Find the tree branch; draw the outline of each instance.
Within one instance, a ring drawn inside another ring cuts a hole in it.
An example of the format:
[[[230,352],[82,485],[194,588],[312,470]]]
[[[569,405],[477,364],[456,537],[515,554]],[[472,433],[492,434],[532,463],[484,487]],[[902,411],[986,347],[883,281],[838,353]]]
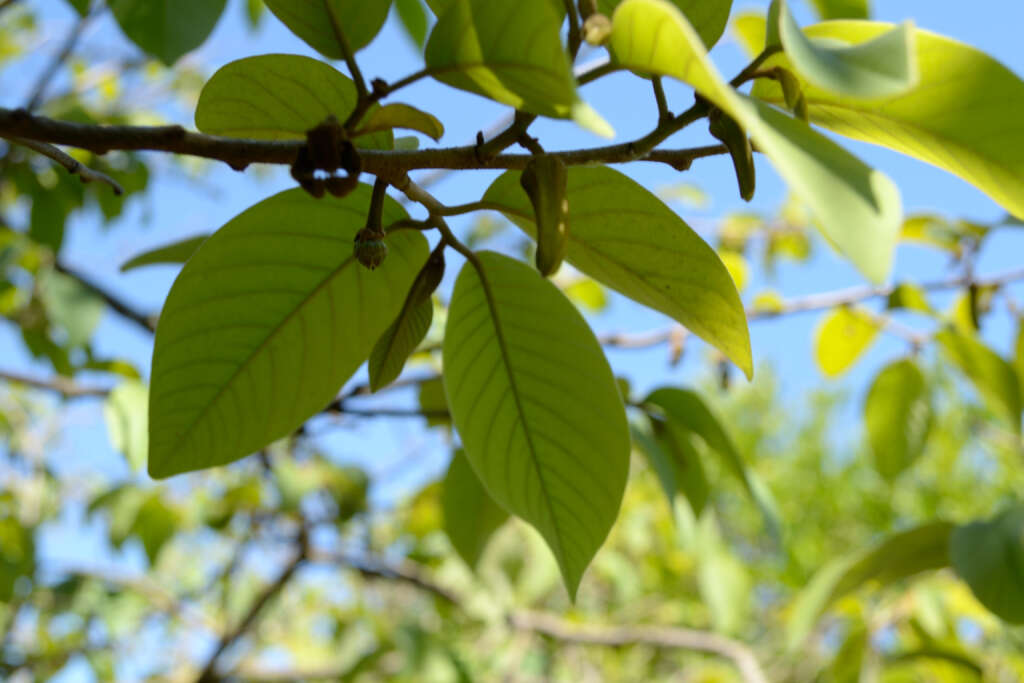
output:
[[[74,279],[90,292],[102,299],[117,313],[134,324],[151,334],[156,328],[156,317],[140,312],[100,285],[58,260],[54,265],[55,270]]]
[[[56,376],[47,380],[32,377],[13,372],[0,370],[0,381],[24,385],[36,389],[55,392],[67,398],[88,397],[100,397],[105,396],[109,393],[108,389],[100,387],[82,386],[70,379],[62,376]]]
[[[98,181],[108,185],[112,188],[115,195],[122,195],[124,191],[120,184],[109,176],[103,173],[89,168],[52,144],[23,138],[11,137],[9,141],[17,145],[23,146],[47,157],[61,165],[70,173],[79,177],[83,183]]]
[[[423,571],[412,562],[388,563],[368,557],[361,557],[345,553],[314,550],[310,551],[310,561],[325,564],[333,564],[350,568],[356,571],[366,578],[397,581],[435,595],[451,605],[460,606],[461,598],[451,591],[435,582]]]
[[[565,642],[616,647],[642,645],[665,648],[693,650],[717,655],[733,662],[747,683],[768,683],[753,651],[742,643],[714,633],[684,628],[656,626],[604,626],[576,624],[548,614],[529,612],[515,612],[509,616],[509,623],[513,628],[540,634]]]

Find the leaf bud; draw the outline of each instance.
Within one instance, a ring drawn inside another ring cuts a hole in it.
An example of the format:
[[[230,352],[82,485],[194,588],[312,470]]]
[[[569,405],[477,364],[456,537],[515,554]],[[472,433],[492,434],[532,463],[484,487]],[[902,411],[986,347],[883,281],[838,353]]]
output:
[[[567,168],[559,157],[545,154],[533,156],[520,177],[520,184],[529,196],[534,209],[537,239],[536,265],[539,272],[546,277],[551,275],[557,271],[568,250],[568,229]]]
[[[358,262],[368,269],[373,270],[382,264],[386,257],[388,249],[385,240],[385,235],[377,228],[366,227],[358,232],[355,237],[354,254]]]

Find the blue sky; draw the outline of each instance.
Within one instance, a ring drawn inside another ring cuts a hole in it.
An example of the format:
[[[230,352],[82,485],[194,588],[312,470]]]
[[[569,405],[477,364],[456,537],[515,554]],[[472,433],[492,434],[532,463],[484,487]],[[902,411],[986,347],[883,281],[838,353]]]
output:
[[[253,203],[293,184],[285,169],[275,168],[241,174],[216,163],[198,183],[164,162],[146,199],[132,202],[122,219],[104,227],[96,215],[81,216],[70,228],[63,258],[144,310],[157,311],[178,269],[162,266],[119,274],[119,264],[146,248],[216,228]],[[443,469],[448,458],[441,439],[424,431],[419,420],[376,420],[347,429],[334,429],[322,441],[339,460],[364,464],[370,471],[397,475],[376,492],[382,504]],[[876,3],[876,18],[893,22],[912,17],[919,26],[982,47],[1020,75],[1024,75],[1024,55],[1018,34],[1024,23],[1024,2],[964,3],[906,0]],[[998,220],[1005,212],[973,187],[946,173],[886,150],[846,141],[849,148],[891,176],[900,187],[907,213],[923,210],[985,222]],[[758,210],[770,213],[785,199],[785,188],[762,158],[758,160],[758,193],[749,205],[738,198],[730,162],[724,157],[699,161],[683,176],[662,165],[638,164],[622,169],[650,188],[683,181],[697,184],[714,200],[708,210],[679,209],[696,230],[708,234],[717,217],[732,211]],[[774,367],[789,397],[825,382],[811,360],[811,340],[819,315],[807,314],[751,325],[756,368]],[[275,52],[316,55],[267,13],[259,31],[252,34],[244,24],[242,1],[233,0],[209,42],[186,60],[209,74],[227,62],[246,56]],[[107,472],[122,477],[128,471],[108,443],[99,401],[80,401],[67,408],[63,430],[54,447],[54,458],[67,473]],[[402,91],[395,100],[421,105],[439,116],[447,131],[441,145],[462,144],[509,113],[506,107],[427,80]],[[615,126],[620,141],[644,134],[655,123],[656,113],[646,82],[621,73],[585,88],[582,95]],[[665,383],[687,383],[706,375],[705,347],[694,343],[679,366],[669,367],[664,346],[644,351],[609,351],[613,367],[642,391]],[[773,281],[754,280],[748,293],[767,285],[789,297],[864,283],[851,266],[819,244],[811,265],[782,266]],[[364,73],[391,81],[420,68],[414,48],[392,19],[374,44],[358,55]],[[112,314],[105,316],[95,339],[101,353],[130,358],[147,374],[152,340]],[[666,318],[614,296],[609,310],[591,321],[597,331],[639,331],[666,326]],[[897,279],[934,279],[952,274],[945,254],[905,245],[898,250]],[[33,2],[41,10],[49,38],[22,67],[35,74],[56,48],[74,16],[61,1]],[[1021,264],[1024,237],[1006,230],[991,240],[980,257],[979,273],[995,273]],[[841,382],[858,398],[878,367],[904,351],[905,343],[884,337]],[[530,130],[551,150],[601,144],[598,139],[567,122],[543,120]],[[478,198],[496,173],[472,172],[455,175],[435,188],[445,202],[460,203]],[[32,361],[20,345],[14,325],[1,324],[0,356],[4,368],[42,375],[46,367]],[[82,42],[87,52],[131,51],[109,16],[92,26]],[[732,75],[746,63],[737,43],[728,34],[711,54],[725,74]],[[1007,315],[993,316],[985,335],[998,350],[1008,350],[1012,331]],[[9,70],[0,76],[2,106],[14,106],[24,99],[17,80]],[[682,145],[708,143],[706,131],[696,125],[670,142]],[[684,87],[668,87],[669,103],[676,112],[689,105],[692,97]],[[191,127],[192,112],[175,105],[159,105],[169,119]],[[73,523],[54,533],[49,549],[56,553],[75,528]],[[411,395],[397,392],[379,400],[384,405],[409,406]],[[840,426],[840,434],[855,437],[855,420]],[[797,5],[797,16],[804,24],[812,20],[806,7]],[[734,11],[765,6],[766,2],[738,3]],[[449,265],[449,282],[459,266],[454,258]],[[414,454],[416,467],[398,467]],[[581,57],[581,63],[600,56],[596,52]]]

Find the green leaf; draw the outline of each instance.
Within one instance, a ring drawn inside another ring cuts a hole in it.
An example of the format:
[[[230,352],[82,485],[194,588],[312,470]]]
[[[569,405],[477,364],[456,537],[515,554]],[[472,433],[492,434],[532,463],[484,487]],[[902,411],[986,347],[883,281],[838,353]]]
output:
[[[433,302],[428,299],[416,305],[405,305],[395,322],[385,331],[372,350],[369,360],[369,370],[371,389],[375,391],[389,384],[399,376],[409,356],[424,338],[430,327],[433,317]]]
[[[928,300],[926,291],[917,284],[910,282],[904,282],[895,286],[888,296],[886,305],[887,309],[903,309],[931,315],[935,313]]]
[[[870,279],[877,282],[885,280],[891,268],[894,249],[901,222],[901,205],[898,190],[886,176],[868,167],[837,145],[799,121],[740,95],[719,75],[692,28],[668,0],[624,0],[614,15],[611,47],[619,62],[635,70],[674,77],[690,84],[710,101],[740,123],[760,150],[768,157],[799,199],[810,207],[824,235]]]
[[[822,373],[829,378],[838,377],[850,368],[870,346],[877,336],[880,328],[873,318],[865,312],[848,307],[842,306],[831,311],[823,317],[816,331],[814,347],[815,358]]]
[[[702,600],[709,608],[712,623],[716,631],[727,634],[734,634],[741,630],[748,621],[753,583],[749,572],[744,564],[723,542],[715,516],[709,513],[701,520],[698,533],[699,557],[697,581]]]
[[[722,351],[750,377],[753,369],[746,317],[733,281],[717,254],[676,214],[654,195],[622,173],[606,167],[571,167],[568,174],[569,230],[568,261],[582,272],[638,302],[668,315]],[[486,192],[484,199],[499,205],[501,210],[534,238],[536,233],[532,207],[518,180],[519,172],[511,171],[499,177]]]
[[[297,36],[326,57],[333,59],[341,59],[345,56],[338,35],[341,30],[350,49],[354,52],[368,45],[378,33],[384,24],[391,6],[391,0],[265,0],[267,7]]]
[[[799,75],[808,82],[835,95],[859,99],[888,98],[904,94],[918,83],[917,53],[914,48],[914,29],[912,23],[906,22],[870,40],[852,46],[815,42],[803,33],[788,9],[788,3],[782,0],[780,4],[779,31],[786,55]]]
[[[123,454],[133,470],[140,471],[145,465],[148,448],[148,388],[137,380],[128,380],[115,387],[107,397],[103,407],[104,418],[111,444],[115,450]]]
[[[681,11],[700,37],[704,45],[709,49],[718,42],[727,25],[732,4],[732,0],[670,0]],[[597,0],[598,11],[608,16],[612,16],[616,8],[622,0]]]
[[[445,533],[460,556],[472,569],[476,567],[488,541],[495,531],[503,525],[510,515],[493,501],[474,472],[464,453],[460,450],[454,453],[442,487],[441,499]]]
[[[937,521],[894,534],[867,551],[835,560],[820,570],[794,601],[787,631],[787,645],[791,652],[799,649],[820,617],[832,602],[872,581],[886,586],[924,571],[943,568],[949,564],[950,535],[955,527],[947,522]]]
[[[869,0],[812,0],[812,4],[822,20],[826,20],[847,18],[852,19],[867,19],[870,15]]]
[[[88,12],[91,0],[68,0],[68,4],[72,6],[77,13],[81,16],[85,16]]]
[[[1024,132],[1024,120],[1015,114],[1024,106],[1024,81],[987,54],[951,39],[918,29],[914,33],[920,78],[916,87],[902,96],[882,101],[866,102],[834,95],[809,85],[804,86],[810,121],[852,138],[882,145],[940,167],[972,183],[1017,217],[1024,217]],[[835,21],[808,27],[805,31],[810,38],[836,40],[855,45],[874,39],[892,28],[889,24],[861,21]],[[783,100],[781,89],[774,83],[760,78],[753,89],[754,96],[777,103]],[[765,68],[788,63],[780,54],[765,63]]]
[[[427,257],[427,242],[419,232],[404,230],[388,235],[389,254],[382,266],[370,272],[353,259],[354,234],[364,227],[371,191],[363,184],[346,198],[313,199],[300,189],[283,192],[246,210],[209,238],[184,267],[168,295],[156,334],[150,395],[149,474],[160,477],[231,462],[295,430],[306,418],[327,405],[343,383],[368,356],[373,344],[397,315],[411,283]],[[386,199],[382,218],[385,225],[407,216],[395,201]]]
[[[872,382],[864,406],[864,423],[876,470],[887,479],[892,480],[911,465],[922,453],[932,425],[933,411],[924,375],[911,359],[904,359],[894,362],[882,369]]]
[[[656,406],[663,414],[669,426],[698,436],[708,447],[719,455],[728,469],[738,478],[751,498],[758,506],[770,530],[777,536],[780,532],[777,509],[770,493],[753,475],[739,451],[719,420],[697,393],[690,390],[672,387],[656,389],[643,400],[645,406]]]
[[[180,57],[201,45],[211,33],[226,5],[226,0],[110,0],[108,6],[125,35],[144,51],[156,57],[169,66],[175,63]]]
[[[747,57],[752,58],[757,56],[764,50],[767,24],[765,14],[754,11],[740,12],[732,21],[732,31]]]
[[[442,378],[433,378],[419,383],[417,394],[417,398],[420,410],[426,414],[426,422],[429,427],[449,425],[450,421],[449,416],[436,416],[440,413],[447,413],[448,405]]]
[[[130,534],[137,536],[142,543],[151,566],[155,564],[163,547],[176,533],[181,520],[178,511],[168,506],[163,500],[159,492],[155,492],[146,499],[138,509],[133,523],[130,530]]]
[[[1018,327],[1014,349],[1014,361],[1018,377],[1019,388],[1024,388],[1024,317],[1018,317],[1017,322]]]
[[[315,59],[296,55],[270,54],[236,60],[219,69],[202,88],[195,115],[196,125],[201,132],[230,137],[276,140],[305,139],[307,131],[322,123],[331,115],[342,122],[355,107],[357,95],[353,82],[331,66]],[[355,142],[361,147],[377,149],[391,149],[392,133],[386,131],[358,138]]]
[[[418,131],[437,141],[444,135],[444,128],[440,121],[432,115],[408,105],[397,103],[382,106],[373,110],[366,118],[359,127],[358,134],[363,134],[400,128]]]
[[[394,0],[394,6],[402,26],[409,37],[417,47],[422,49],[426,39],[428,19],[422,0]]]
[[[120,271],[125,272],[147,265],[158,264],[184,264],[192,255],[208,238],[209,234],[203,234],[181,240],[143,252],[130,259],[121,266]]]
[[[503,3],[490,0],[453,0],[440,17],[427,43],[425,55],[427,68],[433,77],[450,86],[482,95],[507,105],[537,114],[560,118],[573,118],[582,126],[603,137],[611,137],[613,132],[608,124],[578,97],[568,59],[559,36],[559,17],[549,0],[523,0],[513,3]]]
[[[88,344],[103,315],[105,304],[96,294],[86,288],[76,279],[56,271],[46,270],[38,275],[36,284],[41,302],[45,308],[51,322],[61,330],[64,336],[63,342],[69,347],[80,347]]]
[[[6,517],[0,518],[0,602],[7,603],[11,601],[14,596],[15,583],[20,576],[31,576],[35,569],[35,553],[34,538],[31,530],[23,526],[15,516]]]
[[[482,252],[461,270],[452,295],[443,348],[444,383],[453,419],[473,468],[497,503],[536,527],[554,553],[570,595],[574,597],[582,574],[607,535],[617,515],[627,477],[630,446],[627,421],[616,381],[597,341],[581,315],[554,285],[523,263],[492,252]]]
[[[699,517],[705,508],[709,495],[709,486],[700,457],[687,432],[669,424],[656,422],[652,425],[631,422],[631,434],[635,445],[648,459],[668,500],[670,510],[675,514],[675,501],[680,494],[687,500],[695,516]]]
[[[936,334],[935,339],[949,360],[965,374],[991,409],[1009,421],[1014,431],[1019,434],[1021,430],[1022,400],[1019,381],[1014,367],[1003,358],[979,341],[951,328],[947,328]]]
[[[953,531],[950,546],[950,557],[953,568],[968,585],[981,603],[1000,618],[1012,623],[1024,623],[1024,507],[1016,505],[988,521],[977,521],[957,528]]]

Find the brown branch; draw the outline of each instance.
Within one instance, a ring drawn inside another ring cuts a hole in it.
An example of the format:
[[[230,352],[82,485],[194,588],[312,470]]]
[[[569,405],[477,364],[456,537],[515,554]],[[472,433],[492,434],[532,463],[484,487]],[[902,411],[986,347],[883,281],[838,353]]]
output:
[[[67,398],[88,397],[100,397],[105,396],[109,393],[108,389],[100,387],[83,386],[66,377],[58,376],[48,379],[39,379],[13,372],[0,370],[0,381],[24,385],[36,389],[58,393]]]
[[[251,628],[269,602],[285,588],[303,562],[307,559],[308,549],[308,541],[304,527],[296,540],[297,551],[294,558],[285,566],[278,578],[261,593],[252,604],[237,626],[223,635],[211,656],[197,679],[197,683],[213,683],[221,678],[216,671],[218,662],[222,654]]]
[[[425,572],[413,563],[406,561],[398,563],[381,561],[374,558],[343,553],[314,550],[310,551],[309,561],[322,564],[333,564],[353,569],[366,578],[397,581],[432,594],[450,604],[457,606],[461,605],[461,598],[455,593],[433,581]]]
[[[716,655],[731,660],[747,683],[768,683],[766,678],[752,650],[741,642],[713,633],[685,628],[661,626],[611,626],[583,625],[567,621],[553,615],[531,612],[515,612],[509,616],[509,624],[516,629],[544,635],[564,642],[615,647],[642,645],[664,648],[692,650]]]
[[[304,141],[265,141],[224,137],[187,131],[182,126],[152,126],[91,125],[51,119],[34,115],[24,110],[0,108],[0,138],[15,137],[80,148],[100,154],[113,150],[158,151],[223,161],[239,171],[252,163],[291,165]],[[498,154],[481,162],[479,147],[469,146],[409,151],[360,150],[364,171],[377,176],[394,177],[411,170],[426,169],[471,170],[476,169],[523,169],[531,158],[531,154]],[[697,112],[690,111],[674,119],[670,129],[630,142],[593,148],[555,152],[568,166],[598,163],[620,163],[638,160],[664,163],[683,169],[694,159],[725,152],[720,146],[651,151],[656,144],[676,131]],[[514,122],[515,136],[508,144],[514,143],[522,131]]]
[[[109,176],[86,166],[52,144],[21,138],[13,137],[8,138],[10,142],[30,149],[49,158],[64,167],[70,174],[78,176],[83,183],[98,181],[108,185],[112,188],[115,195],[121,195],[125,192],[118,182]]]

